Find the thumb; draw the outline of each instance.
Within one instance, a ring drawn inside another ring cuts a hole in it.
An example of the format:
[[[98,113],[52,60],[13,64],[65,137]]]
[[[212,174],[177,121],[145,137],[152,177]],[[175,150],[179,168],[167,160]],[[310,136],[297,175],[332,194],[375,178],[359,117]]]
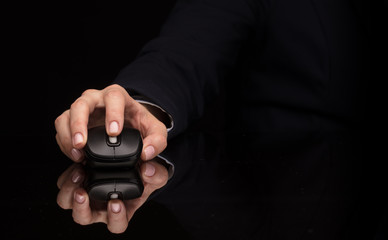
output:
[[[161,188],[162,187],[167,183],[168,179],[168,171],[166,167],[161,164],[160,164],[153,160],[145,162],[140,166],[140,170],[143,181],[145,185],[145,194],[150,194],[157,189]]]
[[[143,142],[143,149],[141,155],[141,159],[146,160],[150,160],[157,156],[159,154],[166,148],[167,144],[167,130],[164,124],[152,116],[152,120],[154,120],[149,122],[145,128],[145,134],[142,136],[144,137]]]

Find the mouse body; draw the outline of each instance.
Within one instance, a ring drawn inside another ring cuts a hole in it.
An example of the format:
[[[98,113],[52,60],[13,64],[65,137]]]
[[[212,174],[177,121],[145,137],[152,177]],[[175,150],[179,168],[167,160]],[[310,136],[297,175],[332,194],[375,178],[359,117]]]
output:
[[[120,135],[116,137],[108,136],[105,129],[105,126],[100,126],[89,129],[88,134],[88,140],[85,147],[85,151],[87,159],[87,163],[93,168],[130,168],[135,166],[140,157],[143,145],[141,136],[139,131],[133,128],[124,127]]]
[[[86,177],[84,186],[88,193],[90,198],[96,201],[108,201],[112,199],[117,199],[126,200],[140,197],[142,195],[144,188],[139,172],[138,161],[139,161],[143,145],[141,136],[139,131],[132,128],[124,127],[120,135],[116,137],[107,136],[105,125],[88,129],[88,140],[84,149],[86,154]]]

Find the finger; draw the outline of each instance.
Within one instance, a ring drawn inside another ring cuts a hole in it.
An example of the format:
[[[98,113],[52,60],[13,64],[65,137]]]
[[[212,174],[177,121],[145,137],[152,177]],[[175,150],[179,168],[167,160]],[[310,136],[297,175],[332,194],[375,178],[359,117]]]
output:
[[[76,162],[78,162],[82,161],[83,157],[84,156],[83,151],[73,148],[72,140],[71,135],[70,128],[69,123],[70,125],[70,111],[68,110],[61,114],[55,121],[55,127],[57,132],[56,136],[56,140],[61,150],[65,155],[71,159]]]
[[[64,143],[63,145],[60,138],[60,134],[57,133],[55,136],[57,143],[60,149],[68,158],[73,159],[72,155],[70,154],[71,150],[69,150],[65,147]]]
[[[80,167],[79,166],[78,164],[73,164],[65,170],[59,177],[57,181],[57,186],[60,190],[62,187],[62,186],[66,179],[68,179],[70,174],[71,174],[76,167]]]
[[[141,106],[145,111],[144,115],[140,121],[140,130],[142,134],[143,138],[143,150],[141,155],[141,159],[146,160],[150,160],[154,158],[164,150],[167,146],[167,129],[165,125],[157,119],[145,108]]]
[[[86,143],[87,139],[87,129],[89,118],[90,113],[93,112],[96,106],[101,104],[100,101],[100,92],[98,91],[89,90],[84,92],[82,96],[77,99],[71,106],[69,114],[70,116],[70,129],[72,142],[72,146],[77,149],[82,149]]]
[[[144,186],[144,190],[142,195],[138,198],[129,200],[124,202],[127,214],[127,220],[130,221],[135,213],[147,200],[152,193],[157,189],[163,187],[167,183],[168,179],[168,172],[166,168],[162,165],[153,160],[143,163],[140,167],[140,171]]]
[[[118,200],[110,200],[108,204],[108,218],[107,227],[111,233],[121,233],[125,231],[128,226],[128,221],[125,207],[122,201]]]
[[[166,167],[160,164],[155,161],[151,160],[141,164],[140,169],[141,176],[144,184],[144,188],[143,197],[147,198],[156,190],[166,185],[166,184],[168,180],[168,171]]]
[[[109,136],[117,136],[122,131],[124,119],[125,100],[125,96],[124,96],[122,91],[118,88],[111,87],[104,92],[104,102],[106,110],[106,118],[105,120],[106,130]]]
[[[71,146],[71,137],[69,125],[69,119],[70,115],[69,114],[69,110],[66,110],[66,111],[56,118],[55,123],[54,121],[56,132],[57,132],[56,137],[57,143],[63,152],[66,154],[70,152],[69,150]]]
[[[142,123],[143,141],[143,150],[141,155],[141,159],[146,160],[151,160],[159,154],[166,148],[167,144],[167,130],[164,124],[162,123],[149,113],[151,116],[143,120]]]
[[[57,203],[61,208],[66,209],[71,209],[73,206],[73,198],[75,189],[79,188],[82,183],[84,178],[84,174],[82,170],[79,168],[74,168],[70,175],[68,177],[63,183],[57,196]]]
[[[83,188],[79,188],[74,191],[73,198],[73,209],[72,213],[73,219],[76,223],[83,225],[86,225],[94,223],[93,214],[89,204],[89,198],[87,193]]]
[[[143,148],[141,156],[142,160],[148,160],[152,159],[166,148],[167,144],[167,130],[164,124],[161,122],[153,115],[143,106],[127,95],[125,101],[125,120],[128,120],[130,125],[134,127],[140,131],[143,138]]]

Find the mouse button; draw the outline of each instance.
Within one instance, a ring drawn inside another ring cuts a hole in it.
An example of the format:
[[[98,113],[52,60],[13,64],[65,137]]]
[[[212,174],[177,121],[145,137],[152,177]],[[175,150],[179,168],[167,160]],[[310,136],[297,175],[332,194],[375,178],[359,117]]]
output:
[[[106,135],[106,144],[110,147],[116,147],[120,146],[121,142],[121,135],[117,136],[110,136]]]
[[[138,130],[134,129],[129,129],[127,128],[122,131],[120,145],[121,146],[115,147],[115,158],[118,159],[135,159],[139,157],[141,153],[142,149],[142,142],[140,134]]]
[[[105,141],[93,141],[92,138],[89,144],[88,143],[86,149],[86,153],[87,153],[89,158],[98,159],[110,159],[114,158],[114,155],[115,153],[113,148],[108,146]]]
[[[118,139],[117,136],[109,136],[108,139],[109,143],[112,144],[117,144],[118,143]]]
[[[88,136],[88,140],[86,144],[85,150],[88,155],[88,157],[100,159],[109,159],[114,158],[114,149],[106,144],[106,137],[105,128],[103,127],[95,127],[97,128],[89,129]]]

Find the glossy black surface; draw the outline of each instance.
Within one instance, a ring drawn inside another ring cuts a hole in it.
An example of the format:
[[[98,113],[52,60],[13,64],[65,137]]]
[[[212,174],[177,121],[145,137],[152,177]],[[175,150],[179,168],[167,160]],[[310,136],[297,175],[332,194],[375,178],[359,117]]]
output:
[[[353,133],[322,133],[296,134],[296,138],[275,133],[266,135],[254,135],[229,132],[206,132],[190,131],[169,142],[169,148],[163,153],[164,157],[175,163],[175,175],[166,186],[155,194],[152,199],[137,211],[126,232],[120,235],[110,234],[104,224],[81,226],[73,222],[70,210],[63,210],[56,204],[57,178],[71,163],[60,151],[53,142],[35,152],[37,155],[48,156],[52,161],[40,163],[31,159],[29,164],[20,165],[16,163],[6,165],[6,172],[18,177],[13,178],[12,184],[8,184],[3,198],[7,228],[6,239],[24,239],[34,237],[45,239],[132,239],[137,238],[148,239],[172,237],[182,239],[374,239],[378,227],[386,205],[385,190],[383,183],[374,180],[386,179],[383,175],[375,176],[369,172],[372,163],[376,167],[381,167],[372,152],[366,152],[357,135]],[[373,173],[378,174],[385,171],[373,168]],[[25,144],[32,148],[36,146]],[[31,140],[26,138],[25,143]]]

